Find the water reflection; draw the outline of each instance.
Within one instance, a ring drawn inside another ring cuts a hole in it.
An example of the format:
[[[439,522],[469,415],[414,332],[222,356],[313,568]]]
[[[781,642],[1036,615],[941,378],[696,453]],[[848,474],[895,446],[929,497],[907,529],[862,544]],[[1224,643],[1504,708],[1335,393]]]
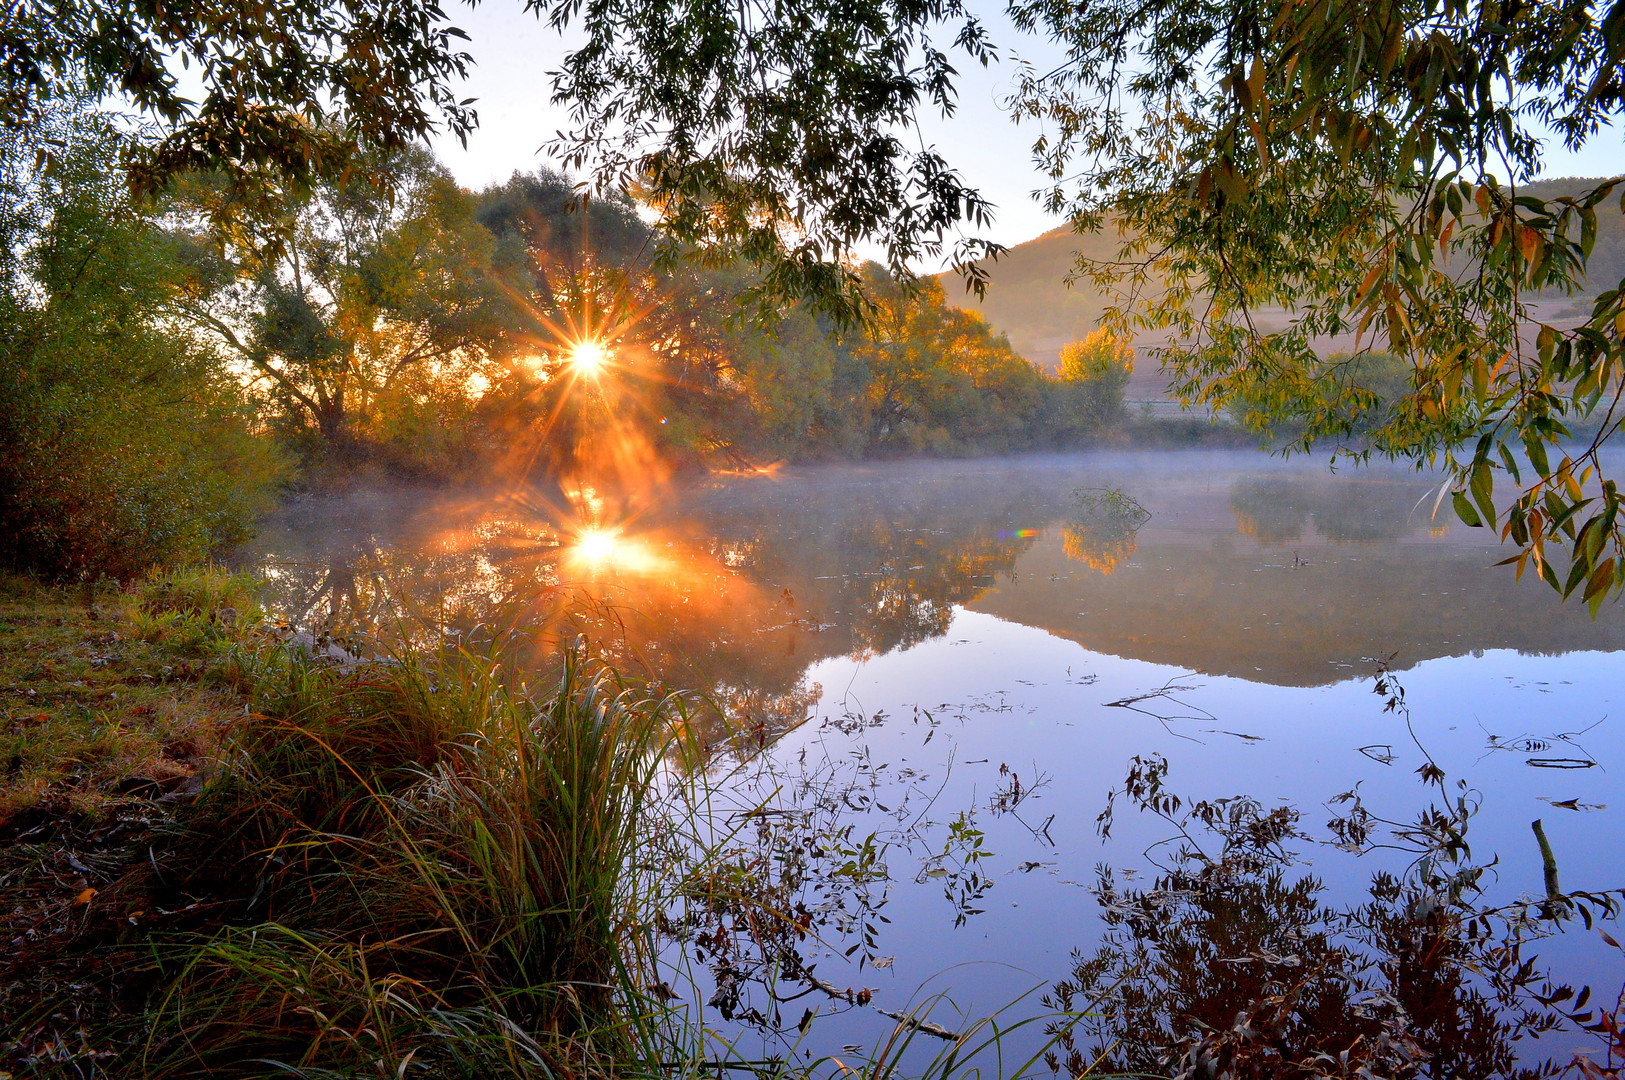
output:
[[[1391,472],[1374,477],[1347,477],[1320,471],[1311,475],[1294,474],[1235,480],[1228,501],[1241,533],[1266,545],[1282,545],[1317,537],[1335,544],[1381,544],[1412,535],[1425,520],[1431,532],[1434,527],[1429,496],[1437,492],[1438,484]]]
[[[1115,488],[1078,488],[1072,494],[1074,509],[1062,530],[1063,550],[1067,557],[1081,562],[1104,574],[1109,574],[1138,548],[1138,530],[1153,516],[1131,496]]]
[[[724,504],[711,519],[669,516],[618,529],[572,530],[513,498],[447,499],[412,491],[306,503],[282,513],[247,555],[270,577],[273,603],[293,621],[337,631],[404,613],[424,614],[456,634],[498,620],[553,627],[555,635],[587,632],[608,652],[665,682],[715,692],[773,732],[801,719],[810,688],[802,677],[809,663],[833,655],[880,655],[943,635],[956,608],[974,599],[999,576],[1009,577],[1033,536],[1001,536],[996,523],[966,521],[956,507],[919,505],[905,514],[750,514]]]
[[[1494,903],[1505,906],[1542,879],[1528,821],[1545,813],[1553,846],[1583,885],[1612,888],[1624,876],[1609,808],[1621,745],[1615,704],[1625,627],[1613,606],[1598,619],[1490,566],[1502,555],[1482,529],[1438,528],[1430,516],[1432,481],[1403,470],[1341,474],[1244,455],[1124,455],[783,472],[708,485],[611,527],[576,520],[535,496],[406,492],[307,502],[287,510],[243,558],[267,569],[278,605],[295,621],[337,629],[415,612],[459,642],[510,624],[533,628],[538,665],[554,642],[577,633],[658,681],[706,690],[734,721],[710,736],[762,766],[765,788],[739,788],[728,872],[675,929],[703,947],[700,1007],[765,1021],[793,1044],[805,1009],[850,1011],[825,1048],[885,1038],[875,1004],[897,1013],[923,981],[952,986],[967,1013],[984,1016],[1040,984],[1083,979],[1065,957],[1074,946],[1119,948],[1116,970],[1162,971],[1110,1022],[1164,1032],[1185,1061],[1191,1014],[1218,1025],[1226,997],[1309,1002],[1349,1007],[1339,1029],[1314,1010],[1271,1014],[1295,1061],[1361,1035],[1397,1040],[1392,1004],[1424,989],[1441,1003],[1435,1034],[1471,1020],[1473,979],[1448,985],[1397,960],[1434,947],[1418,928],[1393,922],[1383,938],[1343,920],[1350,909],[1413,904],[1402,866],[1388,868],[1403,888],[1387,899],[1369,896],[1370,872],[1316,861],[1325,896],[1284,873],[1183,871],[1230,883],[1213,894],[1116,878],[1107,892],[1090,888],[1087,868],[1105,857],[1123,869],[1162,835],[1124,821],[1105,856],[1089,827],[1129,758],[1160,752],[1209,800],[1248,790],[1265,822],[1278,806],[1314,807],[1358,781],[1365,800],[1411,806],[1419,760],[1407,729],[1370,702],[1371,657],[1394,657],[1423,702],[1416,723],[1450,771],[1495,794],[1473,827],[1480,862],[1500,858]],[[742,949],[750,913],[728,903],[745,881],[797,916],[753,955]],[[1601,961],[1569,934],[1542,949],[1590,978]],[[1071,1047],[1086,1057],[1117,1035],[1084,1027]],[[1487,1043],[1463,1057],[1463,1076],[1498,1063]],[[1256,1065],[1251,1044],[1208,1049]],[[1353,1056],[1382,1076],[1402,1060]],[[1142,927],[1129,914],[1148,903],[1162,914]],[[1404,1035],[1429,1053],[1433,1034]],[[776,814],[752,813],[780,792]],[[1181,958],[1156,952],[1179,939]]]
[[[883,654],[941,637],[961,606],[1043,629],[1100,652],[1284,685],[1320,685],[1347,678],[1369,658],[1394,654],[1400,666],[1491,647],[1545,653],[1625,647],[1625,626],[1611,607],[1598,620],[1490,567],[1499,553],[1485,530],[1440,529],[1430,517],[1432,481],[1401,471],[1332,475],[1313,465],[1286,466],[1258,458],[1142,456],[817,471],[735,480],[691,491],[680,504],[613,527],[575,524],[544,500],[499,494],[459,498],[415,491],[308,502],[282,513],[245,557],[266,568],[290,619],[338,625],[416,607],[460,628],[516,613],[612,638],[662,679],[774,698],[805,693],[805,669],[826,657]],[[565,616],[583,596],[600,607]]]
[[[1172,830],[1154,881],[1137,888],[1103,865],[1093,890],[1107,929],[1094,949],[1077,953],[1071,974],[1045,1000],[1069,1020],[1050,1024],[1058,1045],[1046,1055],[1054,1071],[1179,1077],[1383,1076],[1536,1078],[1567,1071],[1582,1061],[1607,1076],[1625,1060],[1625,986],[1569,986],[1543,971],[1538,950],[1586,905],[1585,923],[1618,915],[1618,893],[1485,906],[1481,886],[1487,867],[1472,863],[1464,843],[1475,801],[1459,796],[1436,769],[1424,779],[1439,797],[1417,821],[1374,836],[1372,818],[1351,792],[1354,811],[1329,825],[1340,846],[1360,851],[1380,846],[1408,851],[1415,859],[1400,872],[1377,871],[1363,902],[1340,907],[1320,880],[1303,868],[1304,848],[1314,843],[1293,806],[1266,808],[1253,797],[1184,801],[1165,787],[1167,761],[1136,758],[1125,791],[1136,810],[1162,819]],[[1519,1043],[1548,1035],[1546,1052]]]

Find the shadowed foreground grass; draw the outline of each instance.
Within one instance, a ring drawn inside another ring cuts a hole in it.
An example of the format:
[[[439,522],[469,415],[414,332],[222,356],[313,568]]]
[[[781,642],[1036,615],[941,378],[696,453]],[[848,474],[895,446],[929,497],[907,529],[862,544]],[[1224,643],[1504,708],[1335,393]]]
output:
[[[683,698],[649,698],[577,649],[565,652],[554,683],[536,695],[501,678],[497,661],[460,651],[344,662],[313,658],[288,633],[253,614],[248,582],[216,573],[156,581],[89,611],[44,591],[20,598],[33,620],[8,610],[8,664],[34,663],[55,680],[26,699],[53,705],[21,738],[28,763],[6,782],[4,1044],[11,1066],[46,1075],[176,1075],[522,1075],[606,1071],[649,1054],[627,998],[650,959],[637,945],[648,899],[640,891],[647,804],[685,729]],[[76,642],[141,642],[118,679],[74,661]],[[197,761],[169,765],[181,714]],[[152,673],[184,665],[193,680],[177,692]]]
[[[660,914],[703,867],[679,797],[693,761],[691,700],[626,681],[580,646],[563,649],[545,686],[531,687],[505,670],[498,646],[481,655],[453,645],[393,652],[374,643],[365,658],[320,648],[261,615],[252,581],[211,571],[155,579],[88,608],[52,591],[12,582],[0,619],[13,688],[7,705],[15,764],[0,787],[0,1075],[56,1077],[532,1077],[717,1075],[719,1045],[685,1014],[669,1008],[655,965]],[[906,1022],[870,1063],[819,1061],[792,1070],[891,1075],[919,1028]],[[987,1046],[989,1028],[975,1026],[912,1071],[946,1077]]]

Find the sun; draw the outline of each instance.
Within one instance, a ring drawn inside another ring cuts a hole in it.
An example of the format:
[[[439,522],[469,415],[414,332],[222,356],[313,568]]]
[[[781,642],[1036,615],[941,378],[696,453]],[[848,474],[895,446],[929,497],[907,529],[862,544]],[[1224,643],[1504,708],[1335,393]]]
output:
[[[572,344],[566,355],[566,362],[580,374],[596,376],[608,365],[610,358],[608,350],[598,341],[590,339]]]
[[[617,535],[612,531],[597,529],[587,529],[580,534],[574,547],[574,552],[579,559],[592,564],[601,564],[611,561],[620,545]]]

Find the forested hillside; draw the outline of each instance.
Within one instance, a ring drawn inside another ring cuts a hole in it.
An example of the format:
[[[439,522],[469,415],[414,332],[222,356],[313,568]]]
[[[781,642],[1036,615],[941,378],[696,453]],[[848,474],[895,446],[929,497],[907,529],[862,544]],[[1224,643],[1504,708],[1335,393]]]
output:
[[[1110,299],[1085,280],[1068,286],[1079,253],[1094,259],[1108,259],[1116,256],[1121,241],[1114,232],[1080,235],[1064,225],[1014,247],[995,263],[986,264],[992,278],[984,300],[966,291],[955,274],[941,276],[950,301],[984,316],[995,330],[1006,333],[1017,352],[1046,367],[1055,367],[1062,345],[1091,333]],[[1590,262],[1588,296],[1616,286],[1625,274],[1625,213],[1612,212],[1612,200],[1599,209],[1597,241]],[[1602,182],[1596,178],[1566,178],[1527,184],[1519,193],[1545,199],[1575,194]],[[1148,376],[1141,370],[1139,382]]]

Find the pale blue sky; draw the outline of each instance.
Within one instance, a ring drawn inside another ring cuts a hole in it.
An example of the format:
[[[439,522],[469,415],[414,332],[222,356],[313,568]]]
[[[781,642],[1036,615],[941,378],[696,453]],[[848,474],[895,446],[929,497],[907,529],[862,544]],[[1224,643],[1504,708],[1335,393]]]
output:
[[[477,97],[481,123],[465,150],[452,139],[439,138],[434,147],[461,183],[477,188],[547,162],[536,152],[569,118],[548,103],[551,87],[547,72],[558,66],[566,45],[535,17],[524,13],[518,0],[484,0],[477,8],[451,7],[450,18],[472,37],[468,48],[478,64],[462,95]],[[1063,223],[1045,214],[1029,195],[1043,181],[1032,165],[1029,149],[1038,129],[1014,124],[998,103],[1008,93],[1016,70],[1008,61],[984,70],[960,54],[955,59],[961,73],[959,112],[949,121],[929,120],[925,135],[977,187],[998,206],[997,219],[988,236],[1011,246]],[[1548,152],[1547,176],[1604,175],[1625,172],[1625,137],[1618,130],[1598,135],[1581,155],[1570,155],[1554,142]],[[1034,38],[1019,39],[1002,17],[1002,5],[971,4],[981,10],[997,41],[1012,43],[1017,52],[1039,64],[1054,63],[1059,53]]]

